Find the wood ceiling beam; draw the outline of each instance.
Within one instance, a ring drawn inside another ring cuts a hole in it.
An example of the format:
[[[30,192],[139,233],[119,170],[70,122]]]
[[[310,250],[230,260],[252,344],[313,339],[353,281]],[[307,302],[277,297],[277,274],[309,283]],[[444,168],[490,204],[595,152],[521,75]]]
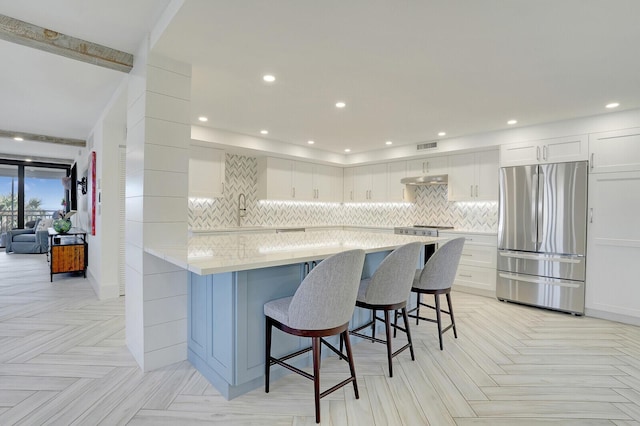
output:
[[[0,14],[0,39],[49,52],[66,57],[127,73],[132,70],[134,56],[128,53],[70,36]]]
[[[86,147],[86,140],[67,138],[57,137],[45,135],[34,134],[22,132],[4,130],[0,129],[0,138],[8,138],[13,139],[19,137],[25,140],[40,142],[51,143],[69,146],[79,147],[83,148]]]

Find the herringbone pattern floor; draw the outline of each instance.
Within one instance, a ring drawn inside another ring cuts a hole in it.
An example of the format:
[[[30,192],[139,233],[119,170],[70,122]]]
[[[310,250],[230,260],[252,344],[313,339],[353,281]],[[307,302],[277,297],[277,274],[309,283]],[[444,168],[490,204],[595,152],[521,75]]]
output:
[[[395,360],[395,378],[387,378],[384,346],[365,342],[355,346],[356,364],[361,399],[355,400],[350,386],[321,400],[323,424],[348,425],[534,425],[551,423],[561,425],[640,425],[640,327],[516,306],[458,292],[453,295],[459,328],[459,338],[446,334],[444,351],[438,351],[434,325],[422,323],[413,329],[417,360],[412,363],[407,352]],[[268,396],[260,389],[226,402],[187,361],[143,375],[124,345],[124,300],[98,301],[86,280],[76,277],[56,276],[50,284],[45,255],[0,255],[0,425],[25,424],[92,425],[96,424],[167,425],[208,424],[241,425],[291,425],[314,424],[311,382],[293,374],[275,382]],[[346,372],[345,364],[333,358],[323,361],[323,382],[328,384]]]

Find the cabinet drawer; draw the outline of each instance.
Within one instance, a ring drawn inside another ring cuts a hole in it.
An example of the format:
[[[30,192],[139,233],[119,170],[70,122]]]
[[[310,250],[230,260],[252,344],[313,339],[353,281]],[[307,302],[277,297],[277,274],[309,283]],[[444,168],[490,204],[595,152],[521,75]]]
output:
[[[470,266],[463,265],[461,264],[458,269],[454,283],[454,290],[456,286],[470,287],[491,292],[495,292],[496,284],[496,269]]]
[[[84,257],[84,246],[80,245],[63,245],[61,246],[53,246],[51,256],[51,272],[54,273],[80,271],[84,269],[85,260]]]
[[[496,268],[497,260],[497,250],[495,246],[488,246],[469,244],[465,243],[460,261],[460,265],[477,266],[491,268]]]

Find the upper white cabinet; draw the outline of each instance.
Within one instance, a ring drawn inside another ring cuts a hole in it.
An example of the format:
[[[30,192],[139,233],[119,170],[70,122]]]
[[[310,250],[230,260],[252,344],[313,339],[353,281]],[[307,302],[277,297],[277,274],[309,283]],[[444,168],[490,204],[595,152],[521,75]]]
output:
[[[355,168],[352,167],[348,168],[343,168],[343,202],[355,202],[355,181],[354,183]]]
[[[415,187],[413,186],[400,183],[401,179],[410,176],[407,170],[407,161],[400,161],[387,164],[387,202],[413,202],[415,199]]]
[[[598,133],[589,135],[590,167],[590,173],[597,173],[635,171],[640,170],[640,128],[629,129]]]
[[[387,163],[354,167],[354,201],[359,202],[382,202],[386,201],[387,193]]]
[[[407,161],[407,177],[430,175],[448,174],[448,156],[441,156],[439,157],[430,157],[412,160]]]
[[[496,201],[498,198],[498,151],[495,150],[481,152],[453,155],[449,156],[448,201]]]
[[[342,199],[342,176],[340,168],[271,157],[258,158],[258,199],[283,200],[340,202]]]
[[[500,155],[500,163],[501,167],[550,163],[588,160],[588,139],[586,135],[573,136],[557,138],[503,145],[501,146]]]
[[[203,145],[191,143],[189,147],[189,168],[188,172],[189,190],[189,197],[208,198],[215,198],[224,196],[225,168],[225,151]]]

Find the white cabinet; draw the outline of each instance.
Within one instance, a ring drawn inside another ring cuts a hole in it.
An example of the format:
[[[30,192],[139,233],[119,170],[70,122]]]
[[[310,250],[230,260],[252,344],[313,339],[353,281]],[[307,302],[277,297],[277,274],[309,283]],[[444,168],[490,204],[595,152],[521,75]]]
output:
[[[450,239],[464,237],[465,243],[453,286],[454,290],[463,291],[486,296],[495,297],[497,258],[497,237],[494,235],[484,235],[440,232],[439,236]]]
[[[359,202],[382,202],[386,201],[387,193],[387,163],[354,167],[354,201]]]
[[[612,173],[594,173],[589,176],[589,213],[587,255],[587,270],[585,290],[585,305],[588,315],[637,324],[640,320],[640,218],[640,171]],[[612,143],[611,149],[616,150],[619,148]],[[609,158],[614,158],[614,154],[609,154]]]
[[[588,140],[586,135],[577,135],[573,136],[502,145],[500,151],[500,163],[501,167],[525,165],[564,162],[588,160]]]
[[[589,135],[590,167],[590,173],[596,173],[634,171],[640,170],[640,128],[629,129],[598,133]]]
[[[448,201],[497,201],[498,197],[498,150],[495,150],[481,152],[453,155],[449,156]]]
[[[355,167],[343,168],[343,202],[355,202],[355,188],[354,183]]]
[[[340,168],[311,163],[271,157],[263,157],[258,159],[258,199],[281,200],[312,201],[340,202],[342,198],[342,180]]]
[[[401,179],[408,176],[407,169],[407,162],[404,161],[387,163],[387,202],[413,202],[415,199],[415,186],[402,184]]]
[[[448,156],[441,156],[439,157],[429,157],[407,161],[407,177],[446,174],[448,173]]]
[[[329,202],[341,202],[343,198],[343,194],[342,169],[337,167],[317,164],[313,164],[312,185],[312,195],[314,201]]]
[[[192,143],[189,147],[189,167],[188,174],[189,188],[188,192],[190,197],[203,198],[215,198],[224,196],[225,172],[225,151],[202,145]]]

